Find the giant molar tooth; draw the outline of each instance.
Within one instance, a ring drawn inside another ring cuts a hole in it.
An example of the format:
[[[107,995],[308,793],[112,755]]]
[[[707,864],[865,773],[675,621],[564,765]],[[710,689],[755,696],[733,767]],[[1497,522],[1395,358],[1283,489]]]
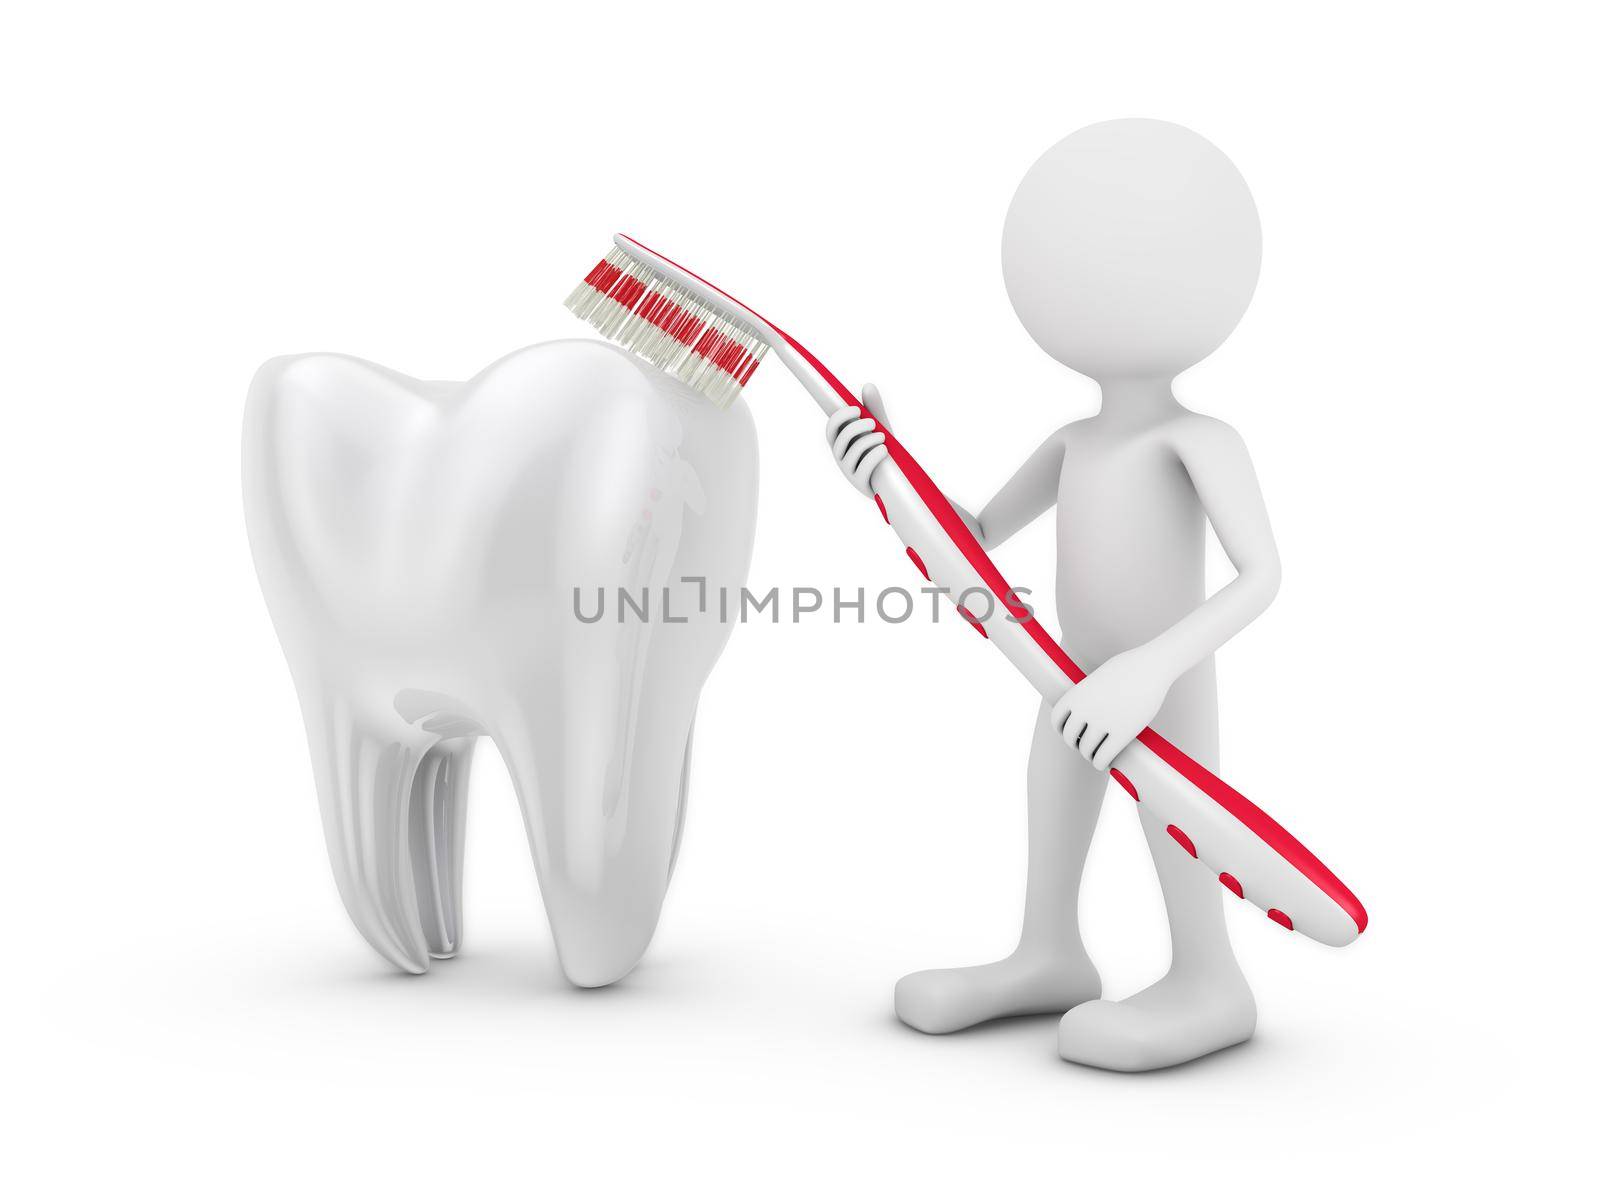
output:
[[[331,862],[346,909],[367,941],[398,967],[417,973],[458,949],[467,774],[477,737],[494,739],[516,786],[561,964],[572,982],[594,987],[630,971],[651,940],[677,848],[697,697],[730,631],[711,597],[745,584],[755,521],[756,457],[753,423],[742,401],[725,412],[667,375],[606,344],[569,340],[518,351],[464,384],[423,383],[357,359],[324,354],[273,360],[257,374],[246,411],[244,474],[246,518],[259,577],[301,700]],[[651,620],[616,619],[618,592],[650,597]],[[573,596],[613,605],[602,621],[579,621]]]

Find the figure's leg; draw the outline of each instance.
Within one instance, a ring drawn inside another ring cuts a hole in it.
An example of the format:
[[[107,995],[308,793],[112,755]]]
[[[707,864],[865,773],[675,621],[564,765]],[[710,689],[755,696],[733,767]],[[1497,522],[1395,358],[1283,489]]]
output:
[[[1161,823],[1142,810],[1140,821],[1156,867],[1171,930],[1172,956],[1169,972],[1160,981],[1120,1002],[1099,1000],[1066,1014],[1059,1028],[1059,1049],[1063,1058],[1086,1065],[1122,1071],[1140,1071],[1175,1065],[1247,1040],[1255,1029],[1256,1012],[1253,998],[1232,951],[1224,918],[1222,889],[1213,875],[1173,841]],[[1217,769],[1217,731],[1214,682],[1204,670],[1175,687],[1155,725],[1211,770]]]
[[[948,1033],[999,1017],[1063,1012],[1100,995],[1100,979],[1084,948],[1078,924],[1078,896],[1085,862],[1107,781],[1064,743],[1050,725],[1048,707],[1042,705],[1035,729],[1028,774],[1029,862],[1023,930],[1016,950],[1002,961],[966,968],[924,971],[900,979],[895,991],[895,1009],[901,1021],[925,1033]]]

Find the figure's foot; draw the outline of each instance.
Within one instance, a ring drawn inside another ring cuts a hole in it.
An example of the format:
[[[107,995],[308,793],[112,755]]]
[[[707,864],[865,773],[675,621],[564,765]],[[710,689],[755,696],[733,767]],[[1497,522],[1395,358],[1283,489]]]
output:
[[[895,1011],[902,1023],[927,1034],[943,1034],[958,1031],[990,1020],[1014,1016],[1061,1013],[1101,996],[1101,980],[1086,955],[1046,960],[1014,954],[1006,959],[974,967],[923,971],[902,978],[895,988]]]
[[[1097,1000],[1070,1011],[1063,1018],[1059,1028],[1059,1053],[1067,1061],[1105,1069],[1129,1072],[1153,1070],[1181,1064],[1250,1039],[1255,1029],[1256,1011],[1253,997],[1242,976],[1236,972],[1219,977],[1179,976],[1171,974],[1146,989],[1120,1002]]]

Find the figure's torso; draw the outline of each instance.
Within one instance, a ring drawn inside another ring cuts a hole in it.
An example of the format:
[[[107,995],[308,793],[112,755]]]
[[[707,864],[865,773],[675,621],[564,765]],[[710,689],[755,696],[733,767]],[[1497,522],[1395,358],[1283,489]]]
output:
[[[1204,601],[1205,514],[1171,438],[1173,425],[1193,416],[1187,413],[1138,430],[1110,430],[1094,418],[1068,426],[1063,432],[1063,458],[1057,496],[1057,609],[1067,649],[1086,669],[1156,636]]]

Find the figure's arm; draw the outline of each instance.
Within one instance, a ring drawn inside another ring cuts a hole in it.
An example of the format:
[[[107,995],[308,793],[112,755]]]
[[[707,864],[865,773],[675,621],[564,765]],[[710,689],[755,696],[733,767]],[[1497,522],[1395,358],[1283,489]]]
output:
[[[1064,450],[1063,434],[1058,431],[1045,440],[1002,487],[975,518],[957,508],[984,548],[992,551],[1056,504]]]
[[[1213,653],[1266,609],[1278,591],[1281,565],[1252,462],[1238,433],[1222,422],[1197,418],[1177,430],[1173,447],[1191,479],[1211,526],[1237,573],[1234,579],[1157,637],[1111,659],[1064,695],[1052,710],[1057,729],[1096,767],[1104,770],[1155,716],[1173,682]]]
[[[1164,661],[1175,679],[1205,659],[1264,612],[1278,592],[1282,573],[1277,549],[1253,465],[1242,439],[1230,426],[1209,419],[1186,429],[1176,448],[1194,486],[1209,521],[1236,572],[1236,578],[1143,648]]]
[[[976,517],[959,505],[951,503],[984,548],[991,551],[1033,521],[1056,502],[1063,451],[1062,435],[1058,430],[1031,455]],[[862,400],[878,419],[855,417],[853,409],[846,408],[829,418],[824,432],[838,466],[853,485],[865,494],[872,494],[872,473],[889,456],[877,421],[886,429],[891,428],[882,397],[874,384],[863,387]]]

